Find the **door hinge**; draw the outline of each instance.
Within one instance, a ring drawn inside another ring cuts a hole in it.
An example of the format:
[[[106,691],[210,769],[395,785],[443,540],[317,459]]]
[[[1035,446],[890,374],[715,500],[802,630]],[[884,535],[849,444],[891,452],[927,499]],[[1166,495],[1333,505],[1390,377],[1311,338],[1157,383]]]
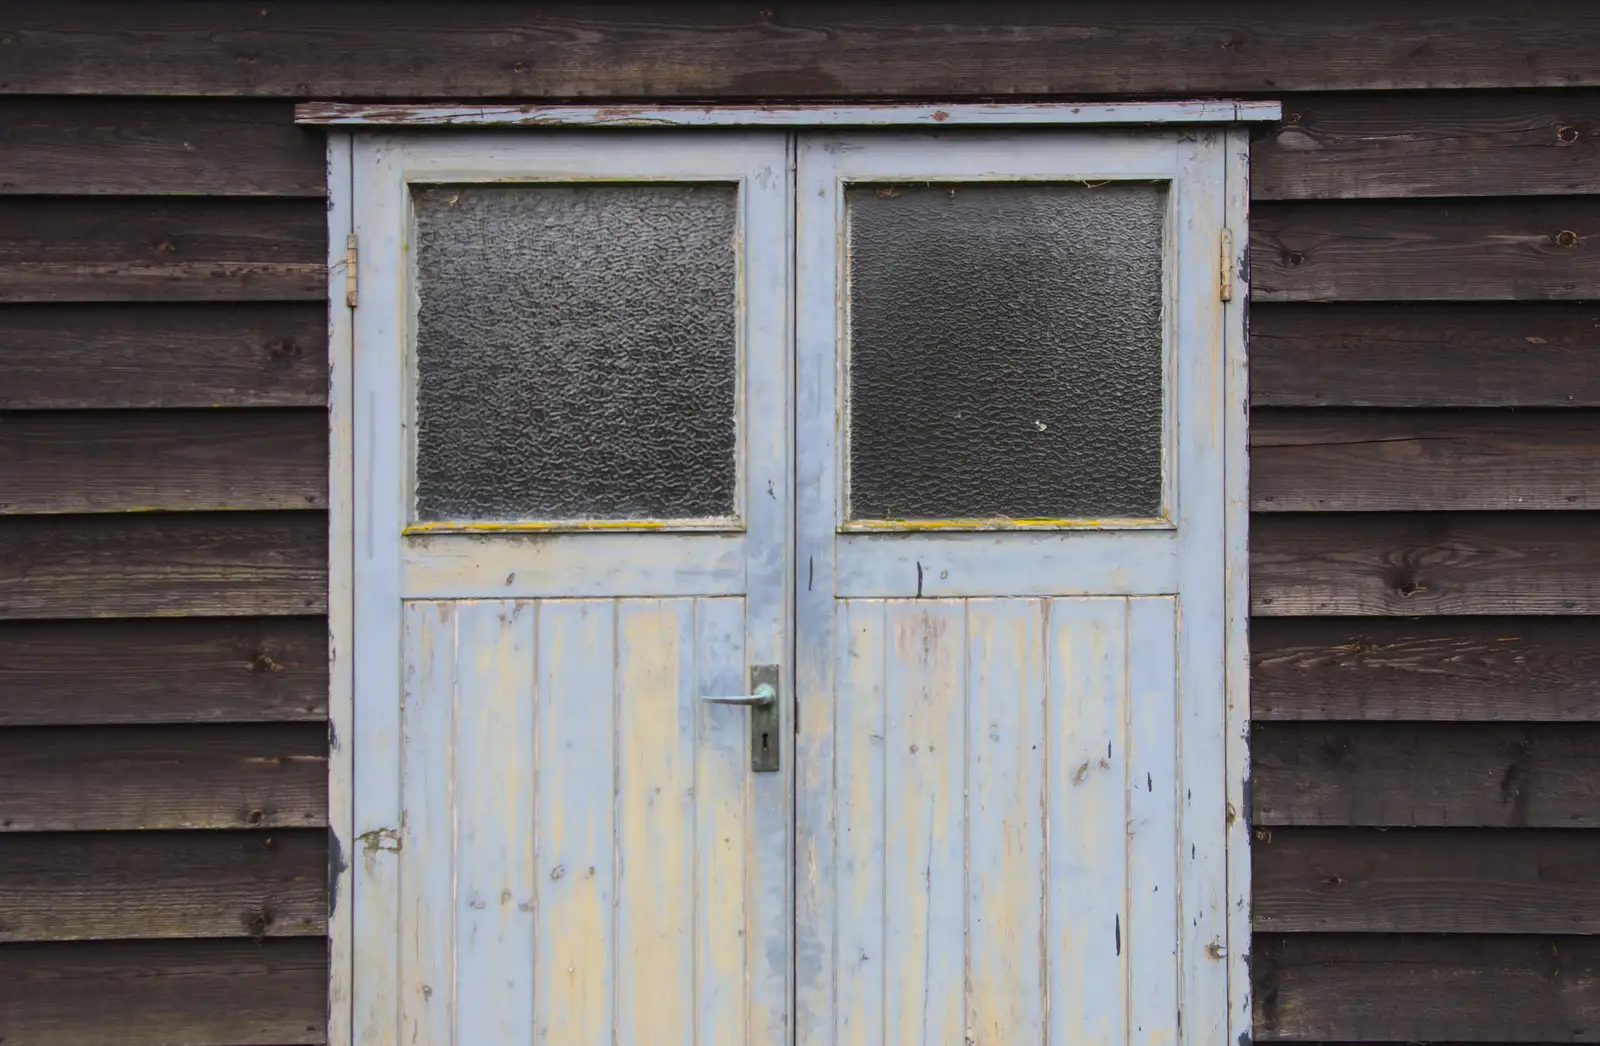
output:
[[[1219,272],[1219,289],[1221,302],[1230,302],[1233,297],[1233,239],[1231,230],[1225,229],[1221,232],[1220,245]]]
[[[345,299],[347,307],[354,309],[358,302],[358,240],[356,234],[352,233],[347,236],[346,254]]]

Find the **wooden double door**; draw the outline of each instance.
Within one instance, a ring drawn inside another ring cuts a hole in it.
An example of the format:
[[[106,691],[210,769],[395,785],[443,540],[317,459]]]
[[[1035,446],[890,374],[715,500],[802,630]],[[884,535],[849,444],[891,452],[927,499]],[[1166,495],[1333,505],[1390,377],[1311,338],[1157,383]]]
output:
[[[1224,221],[1222,135],[1196,129],[1107,132],[566,132],[358,137],[353,162],[362,301],[355,314],[355,681],[354,1028],[358,1043],[982,1044],[1200,1041],[1222,1020],[1224,607],[1223,342],[1217,259]]]

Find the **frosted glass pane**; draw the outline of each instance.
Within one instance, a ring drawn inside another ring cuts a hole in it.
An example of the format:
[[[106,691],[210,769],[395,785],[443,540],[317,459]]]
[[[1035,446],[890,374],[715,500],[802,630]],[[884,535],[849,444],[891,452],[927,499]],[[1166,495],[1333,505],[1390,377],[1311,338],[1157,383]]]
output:
[[[1166,185],[1150,183],[1104,185],[1003,183],[934,185],[856,185],[846,190],[849,234],[849,515],[856,519],[1149,517],[1161,507],[1163,243]]]
[[[737,188],[728,184],[581,185],[434,186],[415,189],[417,316],[416,361],[416,512],[420,520],[686,519],[734,513],[736,425]]]

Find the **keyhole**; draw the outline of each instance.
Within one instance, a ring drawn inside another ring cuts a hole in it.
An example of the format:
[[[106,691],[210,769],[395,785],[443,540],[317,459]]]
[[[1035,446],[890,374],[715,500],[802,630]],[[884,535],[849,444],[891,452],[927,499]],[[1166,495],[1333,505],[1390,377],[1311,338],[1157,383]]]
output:
[[[764,753],[769,750],[769,734],[766,732],[762,732],[761,737],[761,748]]]

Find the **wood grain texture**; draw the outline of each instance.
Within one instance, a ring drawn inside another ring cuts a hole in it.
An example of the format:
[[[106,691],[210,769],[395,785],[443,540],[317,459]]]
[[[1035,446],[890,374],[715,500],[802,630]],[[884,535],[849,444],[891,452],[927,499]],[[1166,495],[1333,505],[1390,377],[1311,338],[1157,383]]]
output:
[[[50,1046],[68,1042],[78,1046],[161,1046],[177,1042],[199,1046],[281,1046],[324,1043],[324,999],[327,974],[326,943],[313,937],[287,940],[138,941],[17,944],[0,947],[0,982],[7,986],[0,1028],[8,1046]]]
[[[0,870],[0,942],[93,939],[324,936],[327,919],[327,834],[314,828],[273,831],[231,832],[49,833],[8,837]]]
[[[1252,613],[1264,616],[1389,616],[1513,614],[1568,615],[1600,612],[1600,548],[1592,538],[1600,521],[1590,513],[1498,513],[1254,514],[1251,525]]]
[[[327,503],[327,417],[324,411],[304,410],[32,412],[0,416],[0,515],[182,511],[235,511],[325,508]]]
[[[1574,90],[1516,94],[1476,94],[1445,92],[1419,94],[1363,93],[1290,96],[1283,99],[1284,121],[1257,133],[1251,147],[1251,194],[1255,200],[1568,194],[1593,192],[1600,179],[1600,92]]]
[[[1252,208],[1250,257],[1252,294],[1258,301],[1573,301],[1600,297],[1600,197],[1569,197],[1267,203]]]
[[[1258,931],[1280,933],[1502,933],[1591,934],[1600,929],[1600,833],[1581,831],[1398,830],[1274,828],[1259,830],[1252,844],[1254,925]]]
[[[1253,950],[1256,1041],[1307,1040],[1471,1042],[1594,1042],[1600,1035],[1600,942],[1592,938],[1524,936],[1256,935]]]
[[[1422,619],[1260,618],[1253,621],[1251,639],[1251,714],[1255,720],[1359,720],[1600,722],[1600,618],[1467,617]]]
[[[1600,508],[1600,412],[1301,410],[1260,410],[1252,412],[1250,428],[1251,508],[1257,512],[1399,512],[1465,510],[1563,510]]]
[[[37,98],[0,98],[0,194],[99,195],[325,196],[324,136],[294,126],[292,107],[286,102],[191,99]]]
[[[184,198],[0,197],[0,303],[25,302],[204,301],[324,300],[326,293],[326,206],[319,200]]]
[[[1364,826],[1600,828],[1593,784],[1600,771],[1600,729],[1590,724],[1408,723],[1261,723],[1253,727],[1253,823],[1257,826]]]
[[[263,618],[8,622],[0,627],[0,726],[75,726],[221,722],[324,721],[327,715],[328,643],[326,623],[318,618]]]
[[[211,513],[6,518],[0,521],[0,619],[174,616],[238,616],[314,614],[326,611],[326,516],[319,512]]]
[[[322,723],[199,726],[29,728],[0,731],[0,832],[86,831],[211,828],[297,828],[326,826],[327,733]]]
[[[111,3],[60,3],[9,19],[7,62],[0,69],[0,92],[41,94],[202,94],[337,98],[688,98],[982,96],[1002,94],[1207,94],[1352,89],[1563,86],[1600,83],[1600,20],[1590,13],[1542,0],[1507,11],[1424,2],[1370,3],[1279,18],[1240,1],[1214,5],[1084,3],[1064,9],[1005,0],[978,7],[948,1],[921,5],[914,19],[894,4],[802,4],[764,8],[725,5],[576,4],[535,14],[519,4],[485,2],[450,10],[396,8],[377,18],[359,3],[218,5],[204,15],[170,2],[137,17]]]
[[[1251,404],[1260,407],[1329,406],[1415,408],[1440,407],[1571,407],[1600,405],[1600,369],[1591,365],[1600,339],[1600,308],[1584,303],[1459,303],[1441,304],[1262,304],[1252,307],[1250,319]]]
[[[0,310],[0,410],[240,407],[323,407],[327,401],[327,309],[320,303],[228,303],[183,304],[14,305]]]

